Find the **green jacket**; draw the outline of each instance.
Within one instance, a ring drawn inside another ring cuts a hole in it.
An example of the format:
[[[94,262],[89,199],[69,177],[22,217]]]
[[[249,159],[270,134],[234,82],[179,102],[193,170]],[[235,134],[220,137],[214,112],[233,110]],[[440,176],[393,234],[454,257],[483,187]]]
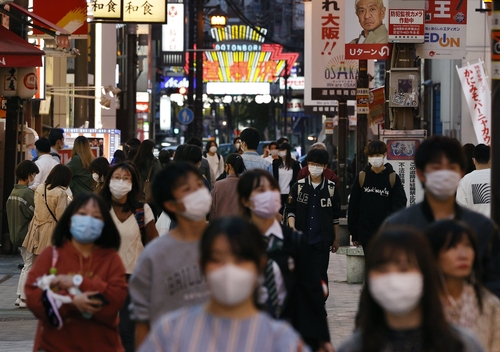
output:
[[[86,193],[93,193],[93,180],[91,172],[83,167],[81,159],[78,155],[74,155],[71,159],[66,166],[70,168],[73,174],[72,179],[70,183],[70,188],[72,192],[74,198],[81,194]]]
[[[11,242],[17,247],[21,246],[24,240],[28,230],[28,228],[34,214],[34,193],[30,188],[25,185],[16,184],[7,200],[6,205],[7,218]]]

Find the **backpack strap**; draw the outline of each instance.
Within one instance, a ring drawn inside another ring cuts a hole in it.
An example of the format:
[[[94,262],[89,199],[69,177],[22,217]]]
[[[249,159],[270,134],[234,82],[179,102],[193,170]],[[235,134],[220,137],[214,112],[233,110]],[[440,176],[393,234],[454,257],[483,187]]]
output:
[[[145,221],[144,208],[143,206],[141,207],[136,209],[134,213],[135,218],[139,227],[141,235],[141,240],[144,246],[147,244],[147,240],[145,230]]]
[[[393,188],[395,184],[396,178],[396,171],[395,173],[394,171],[389,174],[389,180],[391,188]]]
[[[358,179],[360,188],[362,188],[364,184],[366,175],[366,172],[364,171],[360,171],[359,174]]]

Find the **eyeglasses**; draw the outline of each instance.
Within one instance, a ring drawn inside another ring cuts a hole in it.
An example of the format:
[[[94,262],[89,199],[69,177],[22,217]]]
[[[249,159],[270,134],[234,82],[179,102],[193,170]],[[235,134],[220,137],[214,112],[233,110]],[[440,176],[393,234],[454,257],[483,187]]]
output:
[[[123,181],[125,182],[132,183],[132,177],[128,176],[125,176],[121,177],[117,175],[111,177],[111,180],[118,181],[124,180]]]

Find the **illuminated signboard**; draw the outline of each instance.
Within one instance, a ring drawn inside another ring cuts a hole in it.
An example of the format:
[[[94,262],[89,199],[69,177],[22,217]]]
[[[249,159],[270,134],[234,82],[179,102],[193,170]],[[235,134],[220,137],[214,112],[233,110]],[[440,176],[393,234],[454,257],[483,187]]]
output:
[[[285,68],[289,73],[298,57],[299,53],[282,53],[283,47],[278,44],[263,44],[265,38],[262,36],[267,33],[267,29],[261,29],[261,33],[257,32],[253,28],[242,25],[234,25],[221,28],[212,28],[211,33],[216,42],[214,45],[214,51],[206,51],[203,55],[203,80],[206,82],[273,82],[285,74]],[[189,65],[188,61],[184,70],[189,71]],[[186,57],[187,62],[190,58]]]
[[[88,3],[89,16],[93,21],[100,22],[112,22],[135,23],[167,23],[167,3],[163,0],[93,0]]]
[[[169,52],[184,52],[184,4],[178,3],[180,4],[168,3],[168,24],[162,25],[162,51]]]
[[[121,21],[122,17],[122,0],[108,0],[110,1],[102,0],[93,0],[88,3],[88,11],[93,21],[100,21],[104,22],[107,21]]]

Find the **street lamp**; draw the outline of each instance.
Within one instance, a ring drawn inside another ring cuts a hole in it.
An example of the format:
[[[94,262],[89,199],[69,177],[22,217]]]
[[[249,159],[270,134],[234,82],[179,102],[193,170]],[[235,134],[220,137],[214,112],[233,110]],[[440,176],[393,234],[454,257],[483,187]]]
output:
[[[220,7],[220,5],[218,5],[215,10],[209,13],[211,26],[215,28],[223,28],[226,26],[228,17],[227,13],[223,11]]]

